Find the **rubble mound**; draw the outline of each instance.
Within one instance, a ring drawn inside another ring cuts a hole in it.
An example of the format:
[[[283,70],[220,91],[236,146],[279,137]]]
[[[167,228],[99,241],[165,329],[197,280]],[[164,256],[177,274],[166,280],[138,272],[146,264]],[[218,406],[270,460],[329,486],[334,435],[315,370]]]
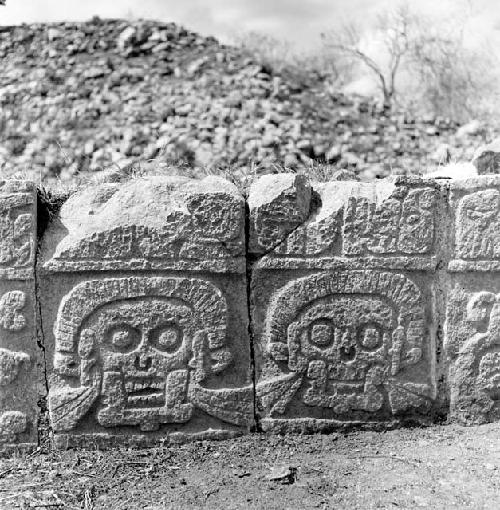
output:
[[[430,116],[416,119],[398,111],[387,116],[374,100],[332,92],[327,85],[326,74],[317,69],[310,72],[284,67],[278,70],[237,48],[221,44],[216,39],[194,33],[173,23],[146,21],[104,20],[96,17],[85,23],[58,23],[0,27],[0,59],[3,71],[0,77],[0,161],[2,174],[9,175],[21,171],[47,178],[70,180],[75,176],[117,165],[123,167],[138,159],[182,163],[194,168],[216,168],[245,173],[249,167],[264,172],[274,168],[298,168],[326,162],[338,169],[352,169],[364,180],[396,173],[423,172],[430,164],[446,161],[450,158],[471,157],[475,148],[492,138],[480,124],[462,130],[453,120]]]

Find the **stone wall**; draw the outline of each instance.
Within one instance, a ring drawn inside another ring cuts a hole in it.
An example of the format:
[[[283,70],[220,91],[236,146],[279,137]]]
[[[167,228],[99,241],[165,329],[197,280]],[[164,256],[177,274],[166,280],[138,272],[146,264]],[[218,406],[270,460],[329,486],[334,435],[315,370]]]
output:
[[[366,183],[350,181],[311,182],[303,175],[280,174],[264,176],[253,184],[246,199],[232,184],[215,176],[196,181],[181,177],[152,177],[90,186],[71,196],[55,215],[49,214],[33,183],[18,181],[0,182],[0,441],[4,451],[31,447],[49,434],[57,447],[170,444],[193,438],[223,438],[257,430],[285,433],[358,428],[384,428],[413,423],[427,424],[448,418],[466,424],[500,420],[500,276],[500,195],[500,176],[484,176],[462,181],[403,178]],[[48,413],[51,435],[44,419]]]

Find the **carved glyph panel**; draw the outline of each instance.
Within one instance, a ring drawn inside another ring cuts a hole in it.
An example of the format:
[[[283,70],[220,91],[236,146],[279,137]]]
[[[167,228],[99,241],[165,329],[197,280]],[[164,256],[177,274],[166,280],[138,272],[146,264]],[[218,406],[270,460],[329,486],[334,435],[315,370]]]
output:
[[[386,255],[420,255],[432,253],[435,234],[435,208],[437,200],[436,190],[430,187],[416,188],[405,186],[397,186],[391,195],[379,201],[360,196],[351,196],[348,202],[345,216],[344,233],[344,250],[346,255],[367,255],[371,254]]]
[[[36,188],[33,183],[18,180],[4,181],[0,179],[0,449],[4,451],[21,446],[30,448],[37,442],[37,432],[36,427],[38,412],[37,402],[39,398],[38,386],[40,373],[35,318],[35,297],[34,274],[35,252],[37,243],[36,230],[37,196]]]
[[[34,286],[32,281],[23,281],[4,280],[0,279],[0,441],[2,450],[19,444],[28,445],[36,443],[37,437],[36,425],[38,412],[37,402],[39,398],[38,383],[41,375],[38,356],[39,350],[37,344],[34,305]]]
[[[500,193],[495,189],[489,189],[469,194],[462,198],[458,205],[456,216],[456,252],[458,257],[469,260],[484,260],[500,258]]]
[[[6,330],[15,331],[19,331],[25,328],[26,324],[26,318],[23,312],[26,304],[26,294],[22,291],[17,290],[5,293],[4,295],[0,297],[0,327]]]
[[[76,193],[63,205],[59,214],[59,221],[51,224],[44,236],[41,267],[49,271],[170,269],[177,270],[190,270],[194,269],[224,272],[244,272],[245,238],[245,203],[235,186],[218,177],[208,177],[202,180],[192,180],[176,176],[154,176],[133,180],[123,184],[102,184]]]
[[[30,356],[23,352],[12,351],[8,349],[0,348],[0,386],[6,386],[13,383],[18,377],[22,365],[30,362]]]
[[[18,193],[5,196],[0,195],[0,267],[9,268],[23,268],[30,267],[34,261],[34,254],[35,244],[32,238],[32,230],[34,227],[34,220],[32,211],[34,200],[32,195],[27,193]]]

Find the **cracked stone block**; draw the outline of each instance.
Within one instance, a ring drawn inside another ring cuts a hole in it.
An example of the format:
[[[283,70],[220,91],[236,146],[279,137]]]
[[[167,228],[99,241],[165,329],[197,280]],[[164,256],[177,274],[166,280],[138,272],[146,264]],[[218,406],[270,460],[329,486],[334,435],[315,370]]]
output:
[[[307,219],[310,213],[311,197],[311,187],[305,175],[287,174],[263,175],[251,185],[248,198],[249,216],[249,254],[265,254],[274,248]]]
[[[450,410],[452,418],[464,424],[475,424],[500,420],[500,337],[498,333],[500,311],[500,176],[484,176],[450,183],[450,207],[453,217],[452,259],[449,263],[450,287],[447,309],[445,347],[450,397]]]
[[[435,273],[441,254],[442,228],[437,219],[446,206],[435,181],[399,178],[375,183],[344,182],[311,183],[310,215],[253,266],[251,285],[251,309],[256,371],[256,404],[258,419],[263,429],[276,432],[311,432],[358,426],[371,427],[390,426],[408,419],[428,422],[436,406],[436,333],[441,302],[435,287]]]
[[[230,437],[248,430],[253,420],[253,400],[246,288],[245,237],[245,202],[235,187],[223,179],[212,177],[197,181],[179,177],[150,177],[119,184],[103,184],[83,190],[69,198],[44,235],[38,270],[41,287],[42,322],[50,361],[49,392],[49,411],[57,447],[100,445],[150,445],[200,438]]]
[[[37,200],[36,188],[33,183],[22,181],[0,181],[0,451],[8,451],[15,448],[30,448],[36,445],[38,438],[37,423],[39,414],[37,404],[38,398],[43,392],[43,362],[37,342],[34,265],[37,242],[36,234]]]

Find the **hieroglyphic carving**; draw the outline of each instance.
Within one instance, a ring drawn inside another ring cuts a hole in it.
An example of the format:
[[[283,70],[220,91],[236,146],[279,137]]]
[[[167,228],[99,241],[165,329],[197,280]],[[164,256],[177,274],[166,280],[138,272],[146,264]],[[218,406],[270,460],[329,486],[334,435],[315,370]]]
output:
[[[59,378],[52,385],[49,395],[49,407],[53,429],[57,431],[72,431],[97,401],[95,420],[103,427],[138,426],[143,432],[157,430],[162,424],[184,423],[190,420],[195,406],[225,421],[239,425],[250,421],[251,395],[245,391],[246,402],[237,404],[237,393],[229,394],[226,390],[204,389],[200,383],[212,375],[220,373],[231,364],[233,356],[226,344],[226,329],[227,311],[225,299],[219,289],[209,282],[201,279],[174,277],[130,277],[87,281],[76,286],[61,302],[54,330],[55,341],[54,369]]]
[[[276,255],[298,256],[302,257],[320,255],[326,252],[335,242],[339,234],[341,224],[340,213],[309,222],[299,227],[289,235],[271,252]]]
[[[5,293],[0,299],[0,327],[6,330],[15,331],[20,331],[26,326],[26,317],[21,312],[25,306],[26,302],[26,294],[22,291],[17,290]]]
[[[500,193],[495,189],[488,189],[467,195],[461,199],[458,205],[456,216],[456,255],[462,259],[477,260],[500,259],[500,245],[498,241],[500,237]]]
[[[0,436],[1,450],[21,444],[28,446],[36,443],[37,433],[35,426],[38,409],[37,405],[38,395],[37,386],[38,382],[37,363],[38,348],[34,328],[34,309],[29,305],[34,298],[34,289],[29,282],[10,281],[6,282],[0,278],[0,286],[4,292],[0,298]],[[33,296],[27,295],[29,289],[33,289]],[[5,292],[8,287],[14,289]]]
[[[428,409],[432,392],[430,361],[424,351],[424,342],[428,337],[422,293],[416,284],[401,274],[372,271],[347,271],[340,273],[319,273],[290,282],[274,297],[266,319],[266,334],[269,355],[280,364],[286,364],[287,373],[273,381],[273,389],[260,398],[268,412],[283,414],[287,404],[295,395],[307,406],[331,409],[335,418],[349,420],[349,413],[353,411],[376,413],[387,405],[393,414],[417,408]],[[420,376],[409,375],[409,368],[422,364]],[[259,386],[266,383],[265,378],[257,387],[257,395],[263,391]],[[265,405],[266,398],[273,403],[271,408]]]
[[[34,226],[34,216],[33,212],[34,204],[34,192],[28,192],[28,188],[24,187],[19,188],[20,192],[16,189],[9,190],[3,189],[0,181],[0,268],[28,268],[34,263],[35,241],[32,234]]]
[[[0,180],[0,436],[1,450],[6,451],[11,448],[32,448],[37,440],[36,422],[39,410],[37,404],[41,379],[39,359],[39,350],[36,339],[34,270],[37,241],[36,229],[37,201],[37,191],[34,183],[18,180]]]
[[[175,176],[163,177],[151,177],[122,184],[104,184],[74,195],[62,206],[58,222],[52,224],[45,236],[43,267],[47,270],[66,271],[80,270],[169,269],[181,270],[198,269],[230,272],[244,256],[245,246],[245,207],[244,200],[235,187],[226,181],[215,177],[209,177],[201,181],[191,180]],[[240,264],[240,272],[244,271],[244,264]]]
[[[433,248],[435,229],[435,220],[436,190],[430,187],[414,188],[407,186],[397,186],[391,194],[379,201],[372,200],[362,196],[350,196],[346,209],[344,229],[344,250],[346,255],[366,255],[370,254],[389,255],[393,254],[406,255],[430,254]]]
[[[450,379],[451,399],[451,408],[453,416],[464,423],[481,423],[495,420],[500,418],[500,295],[492,292],[483,291],[472,294],[467,303],[464,320],[472,327],[473,333],[458,349],[452,367]]]

